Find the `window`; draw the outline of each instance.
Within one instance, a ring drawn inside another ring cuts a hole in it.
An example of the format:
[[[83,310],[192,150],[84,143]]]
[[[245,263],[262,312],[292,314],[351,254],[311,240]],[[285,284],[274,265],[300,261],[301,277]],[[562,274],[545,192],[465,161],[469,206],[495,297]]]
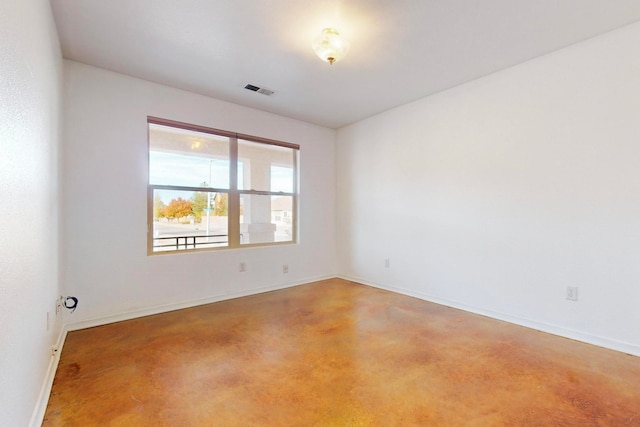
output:
[[[297,173],[298,145],[172,121],[148,117],[149,153],[148,210],[148,254],[159,253],[241,247],[245,246],[295,243],[297,231]]]

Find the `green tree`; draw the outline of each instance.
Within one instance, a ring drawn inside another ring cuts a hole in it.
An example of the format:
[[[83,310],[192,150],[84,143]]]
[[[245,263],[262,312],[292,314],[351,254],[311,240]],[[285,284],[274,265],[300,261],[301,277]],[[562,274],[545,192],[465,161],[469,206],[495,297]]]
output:
[[[153,203],[154,203],[153,210],[154,214],[154,218],[160,218],[165,217],[165,212],[166,206],[159,196],[155,195]]]
[[[192,210],[195,217],[199,219],[206,213],[205,209],[207,208],[208,198],[208,193],[204,192],[195,192],[192,198]]]
[[[215,204],[213,215],[218,216],[228,216],[228,193],[216,193],[214,198]]]
[[[171,200],[164,210],[166,217],[171,218],[180,218],[188,216],[194,212],[192,210],[193,204],[190,200],[186,200],[179,197],[179,198]]]

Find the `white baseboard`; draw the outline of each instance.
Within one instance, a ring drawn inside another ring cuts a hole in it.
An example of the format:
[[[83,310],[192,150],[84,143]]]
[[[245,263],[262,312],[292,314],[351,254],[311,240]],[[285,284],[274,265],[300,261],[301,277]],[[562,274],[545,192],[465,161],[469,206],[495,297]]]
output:
[[[63,325],[58,336],[56,344],[57,352],[50,357],[50,361],[46,372],[45,377],[38,396],[35,407],[28,425],[31,427],[41,427],[45,414],[54,379],[57,369],[67,333],[66,325]]]
[[[236,298],[268,292],[292,287],[337,277],[334,275],[325,275],[277,285],[251,289],[246,291],[217,295],[210,297],[194,300],[190,300],[139,309],[124,312],[113,315],[103,316],[77,322],[71,322],[66,325],[68,331],[73,331],[137,318],[152,315],[213,303]]]
[[[337,277],[347,280],[373,287],[409,296],[442,305],[481,315],[521,326],[586,343],[640,357],[640,346],[590,334],[555,325],[548,324],[530,319],[468,305],[460,302],[437,297],[423,293],[401,288],[381,284],[369,281],[361,278],[340,275]]]

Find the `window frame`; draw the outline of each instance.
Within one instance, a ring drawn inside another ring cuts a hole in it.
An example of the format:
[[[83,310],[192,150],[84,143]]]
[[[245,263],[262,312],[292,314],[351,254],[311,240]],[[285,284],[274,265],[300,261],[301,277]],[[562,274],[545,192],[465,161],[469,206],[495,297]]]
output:
[[[300,145],[246,134],[239,133],[152,116],[147,116],[147,123],[147,255],[158,255],[236,249],[244,248],[298,244],[298,183],[299,179],[298,170]],[[229,138],[229,188],[178,186],[162,184],[151,184],[149,175],[151,146],[150,129],[151,124],[225,137]],[[166,190],[189,191],[209,193],[228,193],[227,213],[228,221],[226,246],[199,248],[194,244],[194,248],[154,251],[154,190]],[[292,150],[292,162],[293,172],[292,193],[279,191],[238,190],[238,140],[243,140],[251,142],[288,148]],[[240,222],[240,199],[242,195],[252,195],[285,196],[292,197],[292,219],[291,240],[275,242],[241,243]]]

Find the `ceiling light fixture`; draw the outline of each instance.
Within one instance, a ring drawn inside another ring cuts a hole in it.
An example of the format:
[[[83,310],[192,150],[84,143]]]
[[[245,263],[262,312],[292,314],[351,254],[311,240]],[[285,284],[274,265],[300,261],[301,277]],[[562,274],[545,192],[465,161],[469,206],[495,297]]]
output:
[[[312,41],[312,47],[315,52],[322,60],[330,63],[331,64],[340,60],[345,56],[349,48],[349,44],[345,39],[341,37],[338,31],[332,28],[326,28]]]

